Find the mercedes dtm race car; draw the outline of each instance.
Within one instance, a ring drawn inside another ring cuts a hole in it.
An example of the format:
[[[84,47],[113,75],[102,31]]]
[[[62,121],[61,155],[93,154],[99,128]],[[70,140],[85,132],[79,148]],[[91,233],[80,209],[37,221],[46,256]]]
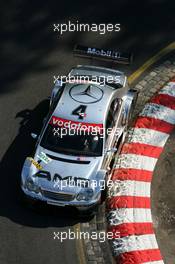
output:
[[[135,101],[137,93],[129,88],[126,76],[121,72],[113,69],[101,67],[79,65],[71,70],[68,76],[72,78],[68,80],[56,81],[50,100],[50,110],[45,120],[43,128],[39,136],[32,134],[33,137],[37,137],[36,151],[33,157],[26,158],[22,171],[21,178],[21,184],[24,194],[31,199],[43,201],[49,204],[60,206],[73,206],[82,211],[93,211],[96,206],[100,203],[106,181],[114,162],[115,156],[124,139],[126,132],[133,105]],[[103,86],[100,81],[103,75]],[[112,81],[107,80],[110,75]],[[87,79],[82,79],[84,75]]]

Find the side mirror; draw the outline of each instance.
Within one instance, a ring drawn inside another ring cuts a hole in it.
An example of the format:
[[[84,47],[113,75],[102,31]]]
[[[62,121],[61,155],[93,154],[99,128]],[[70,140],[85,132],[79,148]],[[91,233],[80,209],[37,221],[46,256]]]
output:
[[[38,135],[34,133],[32,133],[30,134],[33,139],[37,139],[38,137]]]

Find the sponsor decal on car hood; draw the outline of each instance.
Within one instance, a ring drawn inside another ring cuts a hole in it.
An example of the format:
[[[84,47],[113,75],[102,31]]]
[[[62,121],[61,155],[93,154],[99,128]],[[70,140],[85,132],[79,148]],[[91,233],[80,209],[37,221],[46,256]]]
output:
[[[87,179],[91,179],[91,178],[95,177],[96,174],[100,165],[101,157],[90,157],[74,156],[70,155],[60,154],[44,149],[40,146],[38,146],[35,156],[36,158],[38,154],[39,153],[44,152],[51,160],[52,161],[46,164],[43,161],[40,163],[42,167],[42,171],[48,172],[50,175],[50,180],[53,181],[54,179],[55,174],[59,175],[63,178],[70,176],[74,178],[75,177],[79,177]]]

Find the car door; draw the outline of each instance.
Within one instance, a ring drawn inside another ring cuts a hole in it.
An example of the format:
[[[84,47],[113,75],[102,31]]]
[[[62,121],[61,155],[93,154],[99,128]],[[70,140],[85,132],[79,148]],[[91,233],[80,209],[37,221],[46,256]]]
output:
[[[115,100],[113,100],[109,108],[105,124],[105,133],[104,138],[105,136],[104,142],[105,146],[104,157],[102,165],[103,169],[107,169],[106,170],[110,169],[109,166],[114,153],[110,150],[115,146],[114,138],[115,130],[115,120],[116,104]]]

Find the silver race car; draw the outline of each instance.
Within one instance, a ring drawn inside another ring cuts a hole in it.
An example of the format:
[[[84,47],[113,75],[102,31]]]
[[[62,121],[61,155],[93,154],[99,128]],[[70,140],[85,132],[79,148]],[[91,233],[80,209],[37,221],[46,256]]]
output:
[[[113,165],[116,154],[119,150],[124,140],[135,101],[137,96],[137,92],[129,88],[126,76],[121,72],[113,69],[101,67],[79,65],[71,70],[67,77],[56,81],[50,100],[50,110],[45,120],[43,128],[39,136],[32,134],[32,136],[37,138],[36,151],[33,157],[27,157],[23,166],[21,177],[21,186],[24,193],[29,199],[43,201],[49,204],[60,206],[72,206],[83,212],[93,211],[101,203],[107,180]],[[105,50],[101,54],[104,56]],[[100,53],[96,52],[95,56]]]

